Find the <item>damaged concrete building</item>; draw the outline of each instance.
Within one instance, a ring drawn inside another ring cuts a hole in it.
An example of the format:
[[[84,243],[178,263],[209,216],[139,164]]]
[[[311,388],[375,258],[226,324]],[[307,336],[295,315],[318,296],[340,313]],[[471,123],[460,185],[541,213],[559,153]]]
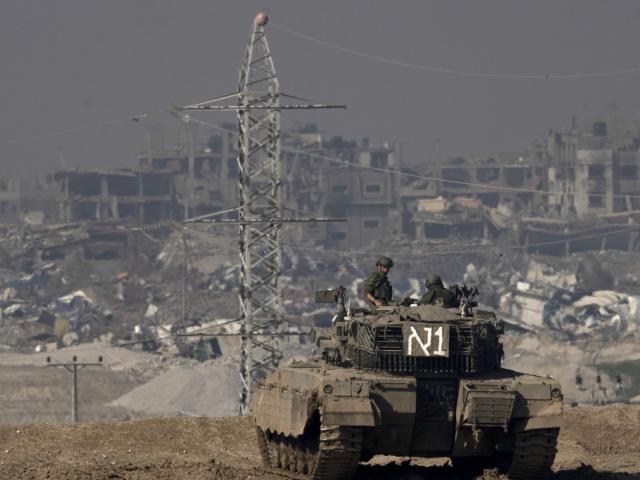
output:
[[[0,218],[2,218],[3,222],[10,223],[17,220],[22,209],[23,193],[22,194],[23,186],[22,181],[16,179],[0,177]]]
[[[301,201],[300,190],[296,190],[294,202],[297,209],[311,211],[317,215],[338,218],[348,218],[347,222],[323,224],[319,223],[312,223],[304,225],[303,236],[332,247],[341,248],[357,247],[365,244],[375,238],[381,238],[401,233],[402,224],[401,209],[401,193],[400,161],[394,148],[386,144],[380,147],[372,145],[367,138],[359,145],[355,142],[348,142],[338,136],[319,145],[322,157],[338,159],[340,163],[334,162],[319,162],[317,158],[312,157],[307,161],[316,163],[314,170],[306,169],[306,175],[315,170],[313,178],[305,181],[311,188]],[[291,159],[294,167],[299,159]]]
[[[503,218],[512,216],[516,212],[530,212],[538,209],[541,200],[534,192],[544,187],[546,178],[542,157],[539,152],[507,153],[467,158],[458,157],[434,164],[429,173],[432,181],[422,180],[405,182],[403,190],[405,213],[405,233],[420,239],[446,239],[450,238],[487,239],[496,237],[506,225]]]
[[[309,223],[303,226],[302,236],[337,247],[358,246],[366,243],[370,238],[401,232],[400,184],[399,161],[393,148],[387,145],[375,147],[366,140],[360,145],[337,136],[327,141],[314,124],[294,128],[283,138],[283,197],[287,209],[312,215],[348,218],[348,222],[340,224]],[[170,219],[182,219],[237,207],[237,155],[233,135],[226,133],[214,133],[206,144],[195,147],[188,145],[163,154],[139,154],[137,168],[102,171],[65,170],[55,173],[60,193],[59,204],[63,222],[112,220],[149,223]],[[329,162],[327,158],[339,159],[341,163]]]
[[[282,135],[282,157],[283,197],[288,214],[295,216],[322,216],[348,218],[346,223],[306,223],[298,229],[298,236],[306,241],[334,248],[360,248],[375,239],[402,236],[408,239],[440,243],[455,239],[482,242],[504,236],[537,252],[560,254],[594,248],[637,249],[637,213],[640,209],[640,135],[636,129],[612,135],[605,121],[592,122],[588,129],[574,122],[568,131],[550,131],[545,140],[521,152],[431,160],[417,164],[403,161],[395,144],[374,144],[367,139],[358,142],[337,136],[329,138],[315,124],[295,125]],[[95,171],[65,170],[56,173],[60,222],[113,220],[133,224],[147,224],[171,219],[178,220],[237,207],[237,152],[233,125],[224,124],[201,145],[193,128],[186,128],[186,141],[170,149],[151,149],[138,156],[136,168]],[[20,211],[19,196],[8,186],[0,191],[0,205],[7,211]],[[593,241],[579,239],[591,232],[598,233]],[[549,249],[539,243],[565,241]]]
[[[518,238],[523,245],[535,244],[533,251],[550,254],[566,254],[588,250],[606,250],[611,249],[633,251],[639,249],[640,217],[640,177],[638,167],[640,163],[640,131],[617,131],[611,134],[607,123],[603,121],[592,122],[590,129],[579,127],[575,117],[570,130],[562,132],[550,130],[544,157],[548,166],[547,190],[554,193],[547,195],[547,207],[544,211],[545,215],[538,215],[522,219],[519,225]],[[556,243],[548,246],[543,243],[552,241]]]
[[[37,224],[44,222],[46,219],[51,220],[56,217],[55,206],[55,194],[48,184],[43,185],[32,179],[28,179],[0,177],[0,223],[7,224],[16,224],[26,222],[26,223]]]
[[[165,151],[155,154],[150,150],[138,156],[138,169],[142,172],[166,175],[172,179],[174,210],[168,217],[182,219],[231,208],[237,205],[237,154],[235,137],[231,132],[213,133],[205,144],[198,144],[195,127],[186,130],[188,137],[184,146],[177,145],[172,151]],[[236,125],[222,124],[222,130],[233,130]]]
[[[469,239],[485,240],[503,235],[530,251],[547,254],[560,255],[590,250],[614,250],[634,251],[639,249],[640,219],[640,132],[637,128],[609,133],[607,123],[600,120],[579,128],[575,118],[572,128],[565,132],[550,131],[546,140],[527,151],[479,157],[455,158],[438,162],[403,182],[404,232],[410,237],[424,240]]]
[[[188,141],[171,149],[155,152],[150,148],[144,153],[138,155],[137,165],[134,169],[90,170],[64,170],[55,173],[54,178],[58,185],[60,218],[63,222],[113,220],[146,224],[171,219],[183,219],[232,207],[237,204],[235,179],[237,174],[235,143],[231,134],[213,134],[205,145],[198,145],[194,129],[187,129]]]
[[[640,177],[638,167],[640,163],[640,133],[609,135],[607,123],[600,121],[593,123],[591,132],[587,133],[577,127],[575,123],[568,132],[550,132],[547,141],[547,150],[549,166],[549,186],[552,191],[558,191],[558,195],[550,197],[549,203],[555,207],[559,215],[565,217],[572,215],[583,218],[588,216],[640,210]]]
[[[119,169],[118,170],[98,171],[67,170],[56,172],[54,176],[60,188],[59,208],[62,221],[67,222],[86,221],[129,220],[145,223],[171,218],[176,207],[174,186],[172,175],[168,173],[139,170]]]

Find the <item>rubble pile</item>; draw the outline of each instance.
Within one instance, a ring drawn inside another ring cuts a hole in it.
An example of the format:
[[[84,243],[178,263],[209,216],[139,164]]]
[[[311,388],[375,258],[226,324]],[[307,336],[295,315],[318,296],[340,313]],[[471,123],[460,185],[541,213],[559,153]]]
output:
[[[47,351],[91,341],[162,354],[160,358],[185,357],[192,361],[235,371],[240,345],[238,316],[239,272],[235,227],[199,225],[142,232],[114,224],[84,224],[56,226],[35,225],[3,229],[0,277],[0,349],[12,351]],[[640,322],[640,283],[637,276],[640,262],[633,253],[606,251],[595,254],[578,253],[559,258],[520,254],[506,245],[503,257],[498,257],[496,244],[481,240],[462,240],[455,243],[435,240],[416,241],[401,236],[381,237],[359,251],[326,249],[305,241],[283,248],[284,273],[281,278],[285,315],[291,332],[301,334],[287,337],[287,356],[305,357],[313,351],[307,335],[311,326],[329,327],[333,313],[333,305],[315,304],[314,291],[343,284],[349,292],[350,306],[365,306],[362,296],[363,281],[381,254],[389,254],[396,264],[390,275],[395,298],[419,298],[424,292],[424,278],[438,272],[447,284],[458,283],[475,286],[490,266],[496,265],[480,287],[480,303],[494,309],[513,329],[507,334],[521,337],[506,340],[514,345],[506,363],[534,373],[548,374],[559,357],[572,377],[576,368],[584,367],[594,379],[599,375],[592,356],[597,350],[637,339]],[[163,387],[160,382],[139,398],[162,396]],[[605,375],[616,375],[618,358],[612,353],[606,361],[613,366]],[[165,411],[190,410],[176,399],[175,405],[164,405]],[[232,411],[237,400],[233,395],[224,397]],[[585,402],[589,394],[577,392],[573,397]],[[602,382],[612,391],[616,384],[609,378]],[[549,351],[558,352],[554,359],[546,358]],[[228,392],[237,390],[231,381]],[[577,351],[564,349],[563,345],[569,345]]]
[[[613,274],[603,268],[599,260],[593,256],[575,257],[572,262],[559,268],[556,261],[554,266],[542,259],[530,259],[524,274],[506,271],[494,278],[492,286],[498,293],[498,302],[496,306],[509,322],[524,328],[535,330],[549,330],[560,333],[570,340],[583,339],[594,341],[608,342],[635,336],[640,326],[640,311],[639,307],[640,295],[620,292],[605,288],[614,285]]]
[[[153,256],[153,246],[142,237],[114,224],[85,224],[27,226],[4,229],[4,236],[0,240],[4,253],[0,275],[0,348],[24,351],[45,350],[108,338],[125,337],[144,312],[150,289],[146,281]]]
[[[53,263],[48,263],[32,273],[20,276],[6,272],[0,275],[0,337],[5,348],[10,347],[22,348],[35,344],[37,350],[45,348],[48,343],[50,349],[54,349],[58,344],[68,346],[79,342],[91,340],[105,334],[114,320],[113,311],[102,302],[94,299],[82,289],[75,290],[70,286],[68,294],[57,296],[56,291],[69,282],[63,270]]]

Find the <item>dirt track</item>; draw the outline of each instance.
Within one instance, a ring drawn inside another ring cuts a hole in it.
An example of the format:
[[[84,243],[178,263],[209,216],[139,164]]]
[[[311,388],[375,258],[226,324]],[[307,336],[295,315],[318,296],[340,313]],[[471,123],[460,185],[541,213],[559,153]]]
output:
[[[0,426],[0,479],[136,479],[216,479],[235,480],[255,478],[274,480],[281,477],[265,473],[261,468],[252,426],[248,418],[168,418],[116,423],[82,424],[78,426],[37,424],[17,427]],[[640,406],[608,406],[610,407],[568,409],[564,428],[561,433],[558,456],[554,467],[556,480],[601,479],[640,479]],[[358,475],[358,480],[399,479],[458,479],[448,467],[390,466],[361,466]],[[484,479],[496,479],[496,475],[486,471]]]

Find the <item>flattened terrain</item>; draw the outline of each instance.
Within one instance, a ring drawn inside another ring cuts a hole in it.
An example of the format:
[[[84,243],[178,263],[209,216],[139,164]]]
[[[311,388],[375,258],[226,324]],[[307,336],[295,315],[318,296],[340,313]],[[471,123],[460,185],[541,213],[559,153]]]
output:
[[[165,418],[127,422],[89,423],[76,426],[57,424],[36,424],[16,427],[0,426],[0,479],[126,479],[131,480],[174,479],[218,479],[233,480],[257,478],[264,480],[273,480],[281,477],[262,470],[256,445],[253,427],[249,418],[226,417],[222,418]],[[628,479],[640,480],[640,406],[610,406],[567,409],[565,425],[561,433],[554,478],[560,480],[595,479],[599,480]],[[383,479],[460,479],[447,467],[426,467],[402,465],[362,466],[358,474],[358,480]],[[488,480],[498,478],[494,473],[486,472],[484,478]]]

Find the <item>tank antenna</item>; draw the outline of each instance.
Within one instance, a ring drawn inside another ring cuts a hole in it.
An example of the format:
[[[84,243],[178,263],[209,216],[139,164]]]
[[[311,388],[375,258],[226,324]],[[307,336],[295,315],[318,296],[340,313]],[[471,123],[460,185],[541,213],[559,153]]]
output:
[[[472,297],[479,293],[479,287],[483,284],[486,279],[488,275],[498,264],[503,257],[503,253],[500,253],[498,257],[494,262],[484,273],[480,279],[472,289],[467,293],[465,293],[465,298],[463,304],[460,306],[463,308],[463,312],[469,308],[470,301]]]

